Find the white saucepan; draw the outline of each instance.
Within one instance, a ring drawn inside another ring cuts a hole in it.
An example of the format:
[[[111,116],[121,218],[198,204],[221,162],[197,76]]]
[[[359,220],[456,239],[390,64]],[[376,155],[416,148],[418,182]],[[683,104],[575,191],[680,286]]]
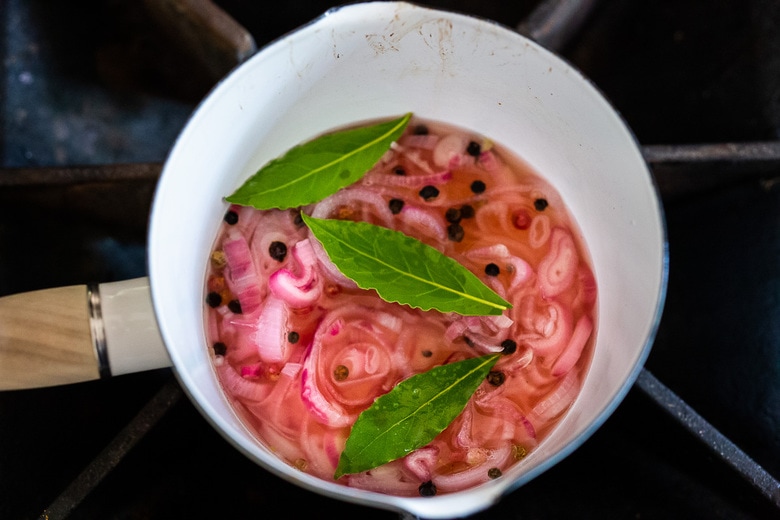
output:
[[[663,214],[654,184],[632,133],[598,90],[571,65],[513,31],[486,20],[395,2],[375,2],[337,8],[266,47],[222,80],[199,106],[177,140],[164,167],[154,199],[148,243],[149,278],[91,287],[64,288],[0,298],[0,389],[19,388],[98,377],[93,348],[96,344],[104,371],[119,374],[171,364],[191,400],[221,434],[247,456],[270,471],[315,492],[362,504],[402,511],[424,518],[462,517],[481,510],[554,465],[583,443],[613,412],[632,385],[646,359],[660,318],[667,280],[667,253]],[[578,399],[557,428],[540,445],[501,478],[469,490],[441,496],[406,498],[353,489],[309,476],[283,462],[253,438],[231,410],[218,385],[204,338],[203,286],[210,248],[227,204],[222,200],[262,165],[297,144],[332,129],[354,123],[408,113],[474,130],[511,149],[556,186],[580,227],[592,258],[599,291],[599,327],[592,364]],[[35,356],[62,361],[60,365],[36,362]]]

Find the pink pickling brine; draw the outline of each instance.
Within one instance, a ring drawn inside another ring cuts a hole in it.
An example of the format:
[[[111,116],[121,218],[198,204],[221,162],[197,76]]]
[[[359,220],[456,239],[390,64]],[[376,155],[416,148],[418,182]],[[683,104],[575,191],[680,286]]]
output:
[[[216,239],[206,283],[207,335],[218,379],[238,415],[264,444],[297,469],[331,481],[350,429],[360,413],[404,379],[446,363],[495,352],[503,354],[456,420],[429,444],[404,457],[364,473],[343,476],[337,481],[345,485],[397,495],[449,493],[497,478],[541,442],[574,402],[591,357],[597,326],[596,306],[597,288],[586,246],[557,191],[519,159],[472,132],[414,118],[404,134],[362,180],[317,203],[295,210],[259,210],[231,205]],[[300,210],[313,217],[360,220],[401,231],[432,246],[461,263],[514,306],[499,316],[463,316],[415,309],[381,300],[374,291],[360,289],[337,269],[300,219]]]

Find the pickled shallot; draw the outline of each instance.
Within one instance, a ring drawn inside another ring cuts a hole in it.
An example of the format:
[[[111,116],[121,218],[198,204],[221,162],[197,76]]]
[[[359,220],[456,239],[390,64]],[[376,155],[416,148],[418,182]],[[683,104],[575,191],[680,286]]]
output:
[[[591,357],[597,329],[597,287],[587,249],[573,219],[555,189],[520,160],[481,136],[432,121],[416,120],[362,179],[317,202],[299,208],[259,210],[231,205],[215,240],[205,287],[205,321],[216,374],[230,403],[257,439],[295,468],[331,481],[354,422],[375,400],[412,376],[440,366],[486,354],[501,355],[460,415],[428,444],[400,458],[366,471],[340,476],[336,483],[396,495],[429,495],[454,492],[501,477],[541,443],[576,400]],[[304,222],[309,217],[363,221],[411,235],[460,263],[513,306],[497,316],[470,316],[420,309],[382,300],[375,291],[360,289],[336,267]]]

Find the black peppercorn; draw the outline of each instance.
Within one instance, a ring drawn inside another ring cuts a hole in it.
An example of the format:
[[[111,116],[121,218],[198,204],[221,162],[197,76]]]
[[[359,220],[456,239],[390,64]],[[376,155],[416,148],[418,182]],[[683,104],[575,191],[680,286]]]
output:
[[[435,198],[439,195],[439,191],[436,187],[431,185],[427,185],[419,191],[419,195],[426,201],[431,200]]]
[[[301,215],[301,211],[295,211],[293,221],[295,226],[298,228],[302,227],[305,224]]]
[[[290,333],[289,331],[287,338],[289,343],[294,344],[298,342],[300,338],[299,333],[295,332],[296,331],[291,331]]]
[[[275,260],[281,262],[285,259],[287,252],[287,248],[286,244],[280,241],[273,241],[269,246],[269,255]]]
[[[459,223],[461,219],[461,211],[456,208],[449,208],[445,214],[445,218],[448,222],[453,223]]]
[[[397,175],[401,176],[406,175],[406,172],[403,166],[397,165],[393,170],[394,174]]]
[[[547,200],[543,198],[539,198],[534,201],[534,206],[537,211],[543,211],[547,208],[548,204]]]
[[[461,225],[456,223],[451,223],[447,228],[448,234],[448,238],[452,241],[457,242],[461,242],[464,237],[464,230]]]
[[[435,496],[437,493],[437,489],[434,483],[430,480],[421,484],[418,489],[420,495],[426,497]]]
[[[468,145],[466,150],[467,154],[472,156],[475,157],[479,157],[481,153],[481,145],[478,143],[474,141],[470,141]]]
[[[480,194],[484,192],[486,188],[486,186],[484,182],[480,180],[476,180],[472,182],[470,187],[472,192],[476,194]]]
[[[242,308],[240,303],[239,300],[235,299],[233,300],[232,300],[228,303],[228,307],[231,311],[232,312],[236,314],[242,314]]]
[[[220,356],[224,356],[226,353],[227,348],[224,342],[217,342],[213,344],[214,354]]]
[[[429,132],[428,126],[421,124],[414,126],[413,133],[415,135],[427,135]]]
[[[489,276],[496,276],[500,273],[500,269],[498,265],[494,263],[490,263],[486,265],[485,269],[485,273]]]
[[[228,210],[224,216],[224,220],[227,224],[231,225],[235,225],[238,221],[238,213],[232,210]]]
[[[404,201],[400,199],[394,199],[396,198],[389,200],[389,208],[392,214],[396,214],[400,213],[400,212],[404,206]]]
[[[517,344],[514,340],[510,339],[505,339],[501,344],[503,354],[511,354],[515,352],[517,348]]]
[[[490,371],[486,379],[491,385],[496,386],[501,386],[505,381],[505,374],[500,371]]]
[[[222,304],[222,298],[220,294],[216,292],[209,292],[206,297],[206,302],[211,308],[215,308]]]
[[[432,357],[433,354],[432,351],[426,349],[421,351],[421,355],[426,358],[428,358]]]
[[[464,205],[460,208],[461,218],[465,219],[472,218],[473,218],[475,214],[475,211],[472,205]]]

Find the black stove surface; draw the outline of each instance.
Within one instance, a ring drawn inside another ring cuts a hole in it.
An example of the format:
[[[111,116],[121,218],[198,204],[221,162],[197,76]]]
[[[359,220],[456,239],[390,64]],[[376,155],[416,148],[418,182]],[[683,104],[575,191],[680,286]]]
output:
[[[780,147],[776,146],[780,124],[780,7],[770,0],[658,1],[603,0],[594,2],[583,26],[557,51],[589,77],[621,113],[643,146],[661,188],[669,235],[670,273],[666,306],[647,369],[771,475],[780,479]],[[143,3],[126,0],[8,0],[0,5],[3,65],[0,147],[3,169],[61,168],[64,176],[85,165],[107,174],[86,182],[19,186],[0,185],[0,295],[64,285],[115,281],[146,274],[146,214],[158,168],[186,119],[214,82],[214,76],[172,45],[165,30],[151,22]],[[0,392],[0,519],[61,518],[75,519],[305,517],[321,511],[347,518],[398,518],[397,514],[340,502],[299,489],[256,466],[220,437],[184,396],[169,368],[54,388]],[[780,517],[780,501],[768,498],[637,384],[607,422],[571,456],[475,518],[767,519]],[[258,46],[289,32],[334,5],[326,2],[284,2],[271,8],[260,2],[225,0],[217,3],[250,32]],[[481,1],[424,2],[432,6],[469,13],[515,27],[540,5],[539,1]],[[144,174],[127,175],[121,165]]]

